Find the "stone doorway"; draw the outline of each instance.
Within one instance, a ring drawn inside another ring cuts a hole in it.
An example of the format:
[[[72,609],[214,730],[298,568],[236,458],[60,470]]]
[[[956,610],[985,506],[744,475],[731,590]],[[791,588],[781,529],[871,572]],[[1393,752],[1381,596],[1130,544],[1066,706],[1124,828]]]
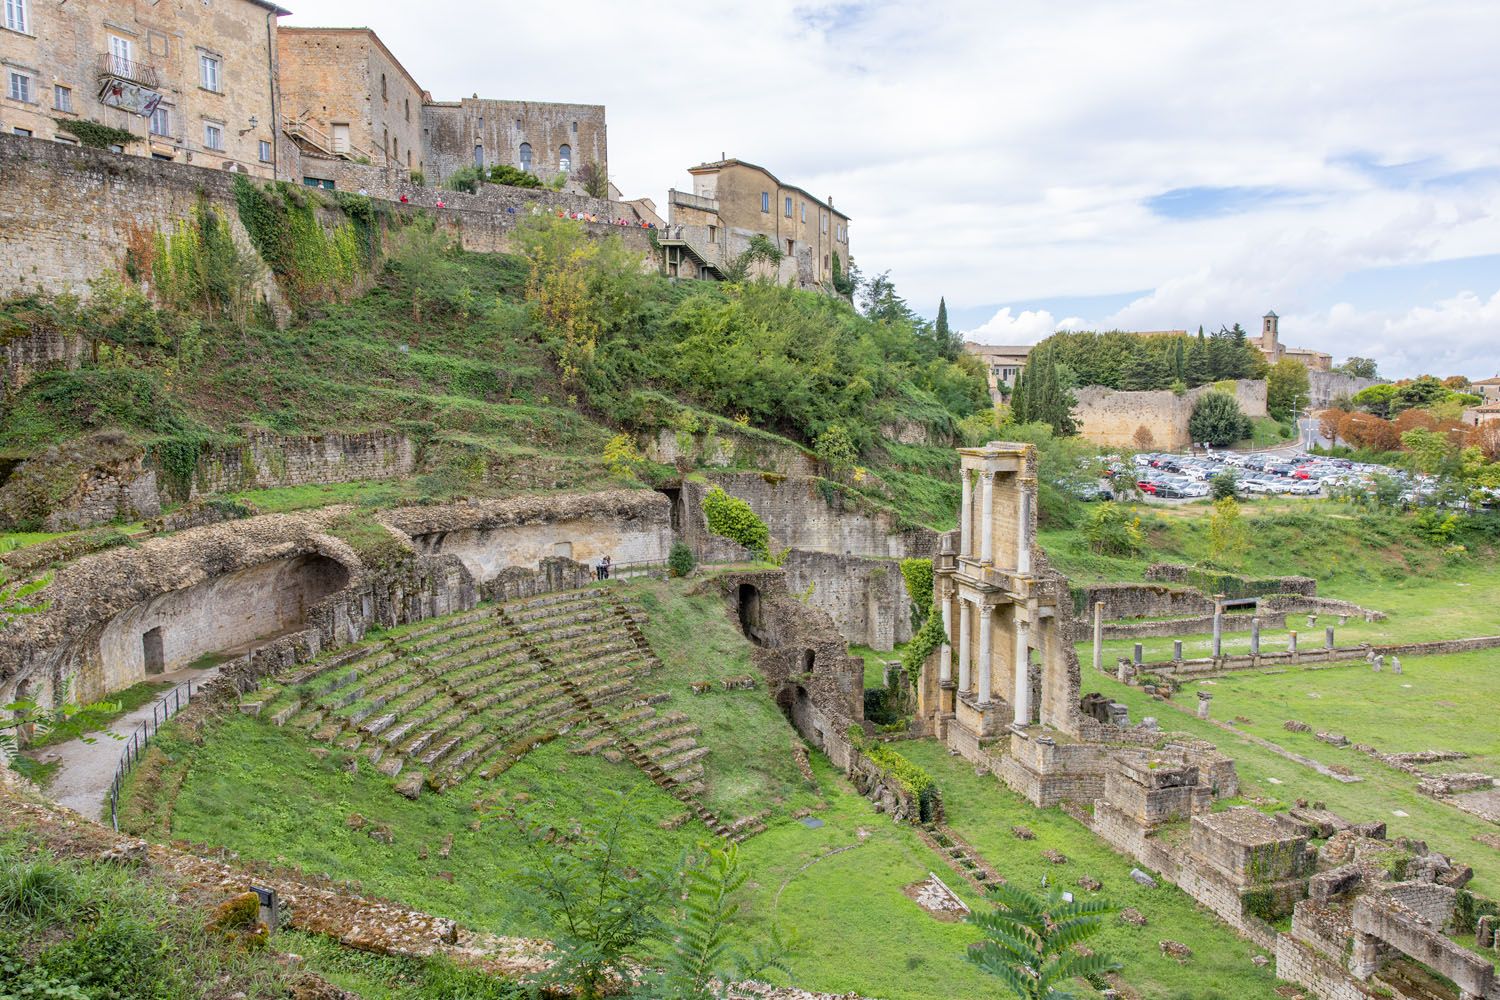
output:
[[[145,674],[149,676],[163,673],[165,669],[165,656],[164,643],[161,626],[157,626],[145,632],[142,636],[143,659]]]
[[[739,585],[737,599],[738,616],[744,635],[757,645],[767,646],[767,637],[762,618],[762,596],[760,590],[752,584],[746,583]]]

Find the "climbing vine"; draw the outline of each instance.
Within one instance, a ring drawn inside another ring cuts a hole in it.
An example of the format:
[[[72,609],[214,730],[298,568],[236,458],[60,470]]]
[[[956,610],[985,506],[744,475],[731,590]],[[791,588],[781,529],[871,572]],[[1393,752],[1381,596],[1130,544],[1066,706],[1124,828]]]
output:
[[[116,145],[122,146],[137,141],[140,137],[129,131],[116,128],[91,120],[79,120],[63,118],[54,118],[58,128],[77,137],[81,145],[93,148],[106,149]]]
[[[257,264],[236,246],[228,226],[218,212],[204,200],[199,200],[192,217],[179,219],[169,233],[154,233],[148,251],[138,239],[132,239],[127,247],[126,273],[138,279],[150,274],[158,300],[184,311],[197,308],[213,314],[237,310],[248,302],[250,289],[256,277]]]
[[[934,610],[928,614],[926,621],[913,637],[903,654],[902,663],[913,685],[918,683],[923,666],[930,655],[942,645],[946,638],[940,613]]]
[[[931,559],[911,558],[902,560],[899,565],[909,595],[919,620],[927,617],[931,609],[933,601],[933,565]]]
[[[154,440],[145,446],[147,453],[158,469],[170,496],[180,502],[186,502],[190,497],[201,458],[208,448],[211,441],[204,435],[180,434]]]
[[[358,273],[377,257],[375,209],[368,198],[343,194],[336,203],[347,220],[326,230],[317,213],[323,203],[315,192],[281,181],[259,187],[239,174],[234,179],[237,211],[252,243],[293,300],[300,303],[336,298],[353,283]]]

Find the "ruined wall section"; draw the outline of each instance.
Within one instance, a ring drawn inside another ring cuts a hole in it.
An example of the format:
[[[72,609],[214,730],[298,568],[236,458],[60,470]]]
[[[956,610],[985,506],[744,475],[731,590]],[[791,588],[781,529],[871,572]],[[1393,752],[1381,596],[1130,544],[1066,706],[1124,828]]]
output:
[[[848,642],[884,652],[910,640],[914,631],[910,612],[911,602],[898,562],[799,550],[792,550],[783,565],[790,589],[798,595],[806,594],[808,604],[827,613]]]

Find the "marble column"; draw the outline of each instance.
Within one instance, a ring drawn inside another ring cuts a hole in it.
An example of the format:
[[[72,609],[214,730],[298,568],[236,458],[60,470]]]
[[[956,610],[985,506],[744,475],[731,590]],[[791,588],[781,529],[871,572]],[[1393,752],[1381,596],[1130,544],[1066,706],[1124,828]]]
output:
[[[1213,619],[1213,636],[1212,645],[1214,658],[1219,658],[1222,654],[1222,607],[1216,606]]]
[[[1335,645],[1335,630],[1333,626],[1327,626],[1325,629],[1325,649],[1333,649]]]
[[[951,632],[951,600],[945,597],[942,601],[941,608],[944,640],[940,648],[940,666],[939,679],[941,684],[948,684],[952,678],[952,647],[950,643]]]
[[[979,636],[979,658],[977,668],[978,702],[982,705],[989,704],[992,696],[992,661],[993,607],[981,604],[978,608]]]
[[[1093,628],[1093,666],[1096,672],[1102,672],[1102,642],[1103,620],[1103,602],[1096,601],[1094,605]]]
[[[1015,665],[1014,698],[1015,722],[1022,725],[1028,725],[1032,714],[1030,702],[1031,692],[1029,670],[1029,630],[1030,622],[1020,614],[1018,609],[1015,625]]]
[[[1261,626],[1260,619],[1258,616],[1251,619],[1251,627],[1250,650],[1252,656],[1258,656],[1260,652],[1260,630]]]
[[[1031,490],[1035,484],[1034,480],[1019,479],[1020,498],[1018,522],[1016,535],[1017,539],[1017,559],[1016,564],[1018,574],[1024,576],[1029,575],[1031,571],[1030,546],[1030,530]]]
[[[972,507],[973,503],[972,476],[970,470],[964,468],[961,472],[961,485],[962,493],[961,504],[959,556],[969,558],[972,554]]]
[[[970,648],[971,638],[971,607],[969,602],[961,597],[959,608],[959,628],[958,632],[959,664],[958,691],[965,694],[969,689],[971,680]]]
[[[993,565],[994,556],[993,529],[994,474],[985,469],[982,473],[981,496],[982,509],[981,514],[981,552],[980,559],[983,564]]]

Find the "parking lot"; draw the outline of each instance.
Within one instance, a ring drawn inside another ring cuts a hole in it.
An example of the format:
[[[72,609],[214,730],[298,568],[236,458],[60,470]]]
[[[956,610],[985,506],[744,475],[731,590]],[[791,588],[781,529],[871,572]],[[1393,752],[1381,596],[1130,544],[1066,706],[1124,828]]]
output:
[[[1231,472],[1235,477],[1237,494],[1243,497],[1268,496],[1299,498],[1337,497],[1375,489],[1378,475],[1391,490],[1399,491],[1399,500],[1408,506],[1419,506],[1437,493],[1439,483],[1432,477],[1393,467],[1296,452],[1240,452],[1208,451],[1187,454],[1148,452],[1129,457],[1105,456],[1105,477],[1074,490],[1075,495],[1084,500],[1143,499],[1149,502],[1184,503],[1211,496],[1211,478]]]

